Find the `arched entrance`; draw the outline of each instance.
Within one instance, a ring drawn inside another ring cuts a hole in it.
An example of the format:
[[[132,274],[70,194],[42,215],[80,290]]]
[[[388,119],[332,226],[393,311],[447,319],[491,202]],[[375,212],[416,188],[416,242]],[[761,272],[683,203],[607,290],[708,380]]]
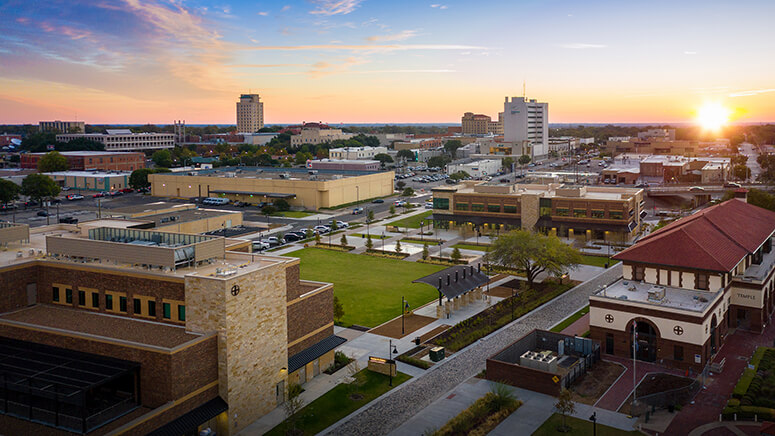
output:
[[[649,322],[643,319],[634,319],[629,329],[631,354],[635,351],[635,358],[639,360],[651,362],[656,361],[657,341],[659,334],[655,327]],[[634,348],[632,340],[636,340],[636,345]],[[633,330],[635,327],[635,333]]]
[[[714,314],[711,321],[710,328],[710,349],[711,355],[716,354],[717,350],[718,341],[717,332],[717,322],[716,315]]]

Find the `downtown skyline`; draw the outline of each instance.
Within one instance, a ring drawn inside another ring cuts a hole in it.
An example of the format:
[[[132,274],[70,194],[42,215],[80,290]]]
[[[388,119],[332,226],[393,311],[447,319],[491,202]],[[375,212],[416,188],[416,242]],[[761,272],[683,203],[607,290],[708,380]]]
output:
[[[240,93],[258,92],[264,102],[267,125],[319,121],[334,123],[455,123],[468,110],[497,118],[505,96],[520,96],[525,81],[527,97],[549,102],[550,123],[610,123],[691,122],[702,105],[715,102],[729,109],[733,123],[775,121],[775,86],[771,74],[775,61],[766,55],[775,49],[775,33],[766,22],[775,5],[764,1],[722,2],[628,3],[601,1],[583,5],[568,1],[491,2],[486,5],[462,2],[380,2],[373,0],[251,2],[105,0],[45,3],[5,1],[0,6],[4,19],[0,27],[0,123],[33,123],[45,119],[79,119],[91,124],[124,123],[168,123],[177,118],[192,124],[234,124],[234,105]]]

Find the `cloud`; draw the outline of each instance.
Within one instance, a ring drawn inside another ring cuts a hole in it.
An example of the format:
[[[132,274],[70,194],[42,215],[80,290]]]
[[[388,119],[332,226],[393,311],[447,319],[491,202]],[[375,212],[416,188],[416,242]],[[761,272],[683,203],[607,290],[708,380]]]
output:
[[[683,53],[686,55],[695,55],[698,53],[695,51],[684,51]]]
[[[317,62],[312,65],[312,69],[307,72],[308,75],[312,77],[319,77],[332,74],[347,72],[348,69],[353,66],[367,63],[367,61],[361,58],[349,57],[338,63],[333,63],[322,61]]]
[[[366,40],[373,42],[398,41],[402,41],[413,37],[417,35],[417,31],[413,30],[405,30],[396,34],[376,36],[371,36],[366,38]]]
[[[268,12],[264,11],[260,11],[262,12],[257,12],[257,15],[262,16],[268,16]]]
[[[310,11],[310,14],[323,15],[329,16],[334,15],[345,15],[354,11],[360,4],[364,0],[315,0],[314,2],[317,6],[315,10]]]
[[[231,64],[225,66],[232,68],[276,68],[293,67],[297,67],[308,66],[308,64],[289,63],[287,64]]]
[[[436,8],[442,10],[444,10],[448,8],[448,6],[447,5],[439,4],[431,4],[430,7],[432,8]]]
[[[291,6],[289,5],[285,5],[281,10],[281,12],[285,12],[291,9]]]
[[[278,46],[254,46],[249,48],[250,50],[269,51],[267,50],[286,51],[323,50],[338,50],[361,51],[396,51],[419,50],[483,50],[488,48],[486,47],[463,45],[427,44],[401,44],[379,45],[350,45],[328,44],[320,44],[316,45]]]
[[[558,44],[559,47],[567,49],[596,49],[605,48],[608,46],[600,44],[578,43],[566,43],[564,44]]]
[[[770,88],[772,89],[766,89],[750,90],[737,92],[729,94],[729,97],[733,98],[738,97],[752,96],[767,93],[775,92],[775,88]]]

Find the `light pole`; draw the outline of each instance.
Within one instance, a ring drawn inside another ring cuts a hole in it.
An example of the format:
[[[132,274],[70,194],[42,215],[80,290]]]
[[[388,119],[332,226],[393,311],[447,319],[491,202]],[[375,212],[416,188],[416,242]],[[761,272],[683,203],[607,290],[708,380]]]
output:
[[[359,186],[356,185],[356,204],[360,203],[359,202]]]
[[[384,242],[385,236],[384,231],[381,236],[382,250],[383,254],[385,253],[384,246]]]
[[[406,334],[405,333],[405,329],[404,316],[406,312],[409,308],[409,304],[408,303],[402,295],[402,316],[401,314],[402,320],[402,335]]]
[[[439,236],[438,240],[439,252],[439,260],[441,260],[442,256],[442,241]]]
[[[596,436],[596,412],[592,412],[594,413],[590,416],[589,420],[592,421],[593,425],[593,436]]]
[[[395,346],[393,346],[392,341],[392,339],[389,339],[389,352],[388,356],[389,372],[389,386],[392,386],[392,383],[394,363],[392,358],[392,354],[397,354],[397,350]]]

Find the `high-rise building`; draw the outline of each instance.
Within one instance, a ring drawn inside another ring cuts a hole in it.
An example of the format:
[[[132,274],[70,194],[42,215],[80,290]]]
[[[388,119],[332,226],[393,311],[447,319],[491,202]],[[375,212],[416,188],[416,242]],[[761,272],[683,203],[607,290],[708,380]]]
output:
[[[518,143],[527,142],[528,149],[523,151],[533,158],[548,155],[548,103],[539,103],[535,99],[527,100],[523,97],[512,97],[511,101],[506,96],[504,106],[503,124],[504,128],[504,141]]]
[[[254,133],[264,126],[263,102],[261,102],[259,94],[241,94],[239,102],[236,103],[236,111],[237,119],[236,124],[238,133]]]
[[[489,116],[481,114],[475,114],[471,112],[465,112],[461,120],[463,134],[481,134],[483,135],[488,133],[488,124],[492,121]]]
[[[61,121],[58,120],[54,121],[39,121],[39,132],[45,132],[70,133],[85,133],[85,121]]]

